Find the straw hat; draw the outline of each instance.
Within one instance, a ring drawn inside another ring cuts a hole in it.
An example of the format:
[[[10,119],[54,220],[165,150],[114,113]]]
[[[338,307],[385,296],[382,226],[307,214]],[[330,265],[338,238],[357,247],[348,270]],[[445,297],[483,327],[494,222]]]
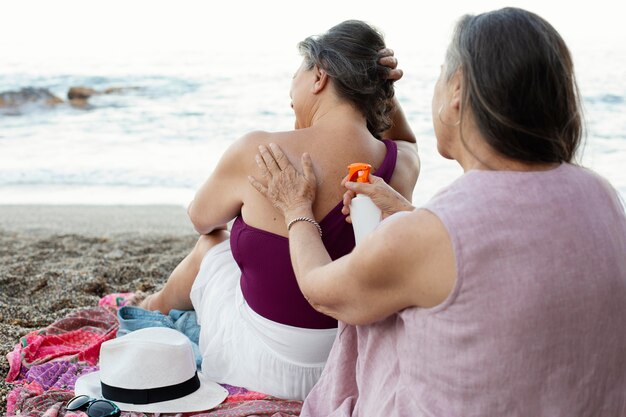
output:
[[[207,379],[197,370],[191,343],[187,337],[178,331],[168,328],[152,327],[138,330],[101,344],[99,371],[79,377],[75,385],[75,395],[86,395],[97,398],[104,398],[113,402],[123,411],[174,413],[182,413],[208,410],[220,404],[227,396],[227,391],[218,384]]]

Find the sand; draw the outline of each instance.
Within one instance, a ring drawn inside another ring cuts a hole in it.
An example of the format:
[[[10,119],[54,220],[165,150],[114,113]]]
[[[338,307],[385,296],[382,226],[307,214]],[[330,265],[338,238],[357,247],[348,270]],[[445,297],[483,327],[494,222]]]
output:
[[[193,246],[197,236],[186,215],[185,207],[177,206],[0,206],[0,372],[2,376],[0,384],[0,415],[6,414],[6,396],[12,387],[4,381],[8,371],[7,354],[24,334],[42,328],[73,311],[86,307],[96,306],[102,295],[115,292],[153,291],[163,284],[171,271]]]

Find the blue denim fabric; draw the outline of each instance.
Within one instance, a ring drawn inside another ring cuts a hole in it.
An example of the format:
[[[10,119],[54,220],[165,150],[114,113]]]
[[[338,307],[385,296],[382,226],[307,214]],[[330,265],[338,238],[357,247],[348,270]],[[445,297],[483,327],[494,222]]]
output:
[[[184,334],[191,340],[197,367],[200,370],[202,359],[198,346],[199,340],[200,327],[197,323],[196,311],[192,311],[171,310],[169,315],[164,315],[158,311],[150,311],[134,306],[123,306],[118,311],[117,315],[119,326],[116,337],[120,337],[133,331],[149,327],[168,327],[179,331]]]

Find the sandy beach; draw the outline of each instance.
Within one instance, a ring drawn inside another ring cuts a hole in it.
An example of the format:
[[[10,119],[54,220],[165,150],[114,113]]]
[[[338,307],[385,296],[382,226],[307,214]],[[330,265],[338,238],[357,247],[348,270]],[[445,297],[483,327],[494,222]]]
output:
[[[164,283],[170,272],[192,247],[196,239],[196,234],[187,218],[185,208],[180,206],[0,206],[0,369],[2,376],[0,384],[0,415],[6,414],[6,396],[12,387],[4,381],[9,368],[5,357],[22,336],[29,332],[43,327],[75,310],[95,306],[103,295],[115,292],[151,291],[157,289]]]

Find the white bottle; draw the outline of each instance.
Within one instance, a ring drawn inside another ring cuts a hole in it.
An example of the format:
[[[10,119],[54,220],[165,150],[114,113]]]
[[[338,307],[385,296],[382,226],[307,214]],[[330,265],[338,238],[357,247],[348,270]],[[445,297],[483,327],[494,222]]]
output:
[[[370,233],[377,227],[381,220],[381,211],[369,197],[358,193],[352,200],[350,204],[350,214],[355,236],[355,242],[357,245]],[[371,164],[356,163],[349,166],[349,181],[369,182],[369,173],[371,169]]]

